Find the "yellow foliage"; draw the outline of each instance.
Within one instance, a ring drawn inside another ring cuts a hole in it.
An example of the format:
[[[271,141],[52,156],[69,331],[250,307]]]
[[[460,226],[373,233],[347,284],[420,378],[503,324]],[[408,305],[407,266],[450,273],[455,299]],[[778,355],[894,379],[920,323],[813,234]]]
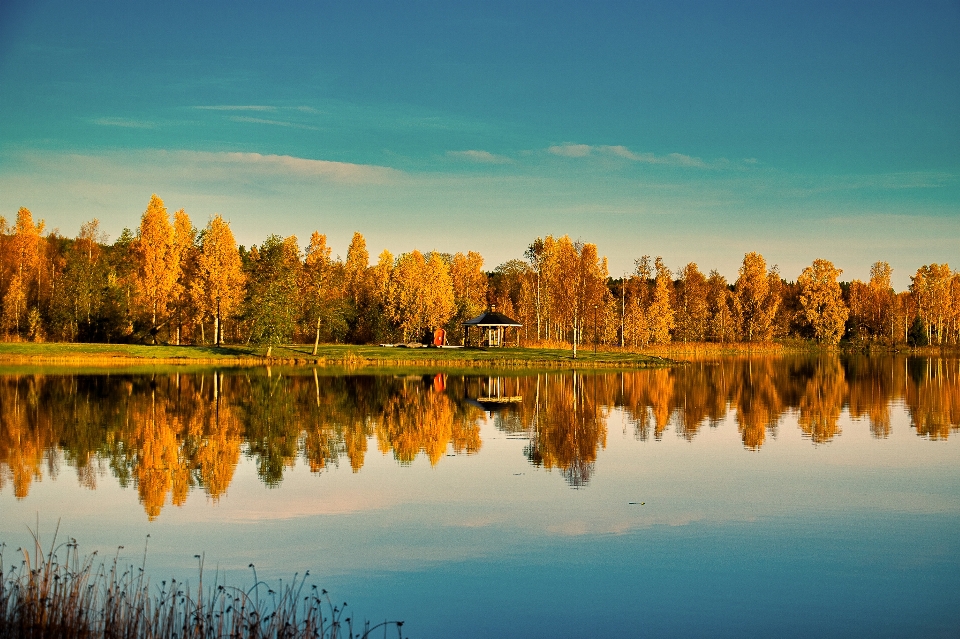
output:
[[[419,340],[424,332],[444,325],[455,313],[453,287],[448,266],[438,252],[431,253],[429,260],[417,250],[399,257],[391,278],[391,314],[403,333],[404,340]]]
[[[229,317],[239,305],[242,299],[244,278],[241,261],[233,235],[228,223],[218,214],[211,219],[204,234],[202,251],[199,257],[200,277],[196,284],[199,288],[206,312],[212,314],[215,320],[215,341],[218,345],[222,340],[222,322],[225,317]]]
[[[465,255],[459,252],[454,255],[450,265],[450,270],[455,304],[462,318],[467,319],[474,317],[484,311],[486,307],[487,287],[487,276],[483,271],[483,257],[478,253],[471,251]]]
[[[813,328],[817,340],[831,344],[837,344],[843,335],[846,321],[849,312],[842,299],[842,293],[837,279],[842,272],[828,260],[816,259],[811,267],[806,267],[798,279],[801,293],[800,298],[806,320]]]
[[[767,272],[765,259],[759,253],[752,252],[745,254],[735,287],[733,300],[741,337],[745,341],[769,341],[773,336],[773,320],[781,302],[779,291],[779,276],[773,271]],[[770,286],[775,280],[776,286]]]
[[[363,235],[355,231],[348,248],[346,261],[344,265],[344,282],[347,294],[359,303],[363,302],[368,294],[367,274],[369,266],[369,256]]]
[[[174,230],[163,202],[157,195],[153,194],[142,217],[134,247],[134,254],[137,266],[136,275],[136,291],[139,305],[150,318],[152,328],[156,326],[165,313],[167,304],[170,300],[180,274],[180,257],[183,250],[184,238],[174,238]],[[189,235],[189,220],[182,211],[178,212],[181,218],[181,234],[184,222]]]

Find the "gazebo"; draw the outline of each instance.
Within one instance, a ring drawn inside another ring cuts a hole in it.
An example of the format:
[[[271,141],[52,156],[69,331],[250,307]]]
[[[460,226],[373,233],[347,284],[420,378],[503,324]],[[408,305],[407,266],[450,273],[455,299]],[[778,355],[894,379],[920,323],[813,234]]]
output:
[[[480,342],[480,346],[503,347],[505,328],[510,327],[521,328],[522,324],[496,311],[491,310],[464,322],[464,336],[465,346],[468,341],[470,327],[476,326],[481,329],[484,335]],[[516,338],[519,345],[519,330]]]

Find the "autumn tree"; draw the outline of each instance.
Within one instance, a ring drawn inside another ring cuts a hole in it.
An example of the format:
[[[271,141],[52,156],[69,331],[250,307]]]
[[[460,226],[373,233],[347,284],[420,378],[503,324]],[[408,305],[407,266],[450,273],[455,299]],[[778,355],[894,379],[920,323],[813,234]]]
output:
[[[733,297],[725,277],[715,270],[711,270],[707,281],[708,329],[710,337],[713,341],[724,343],[736,340],[736,334],[733,310]]]
[[[779,276],[773,269],[768,273],[764,256],[752,251],[744,256],[734,291],[734,309],[741,337],[745,341],[769,341],[773,335],[773,321],[780,303],[780,298],[778,294]],[[776,286],[771,286],[774,279]]]
[[[175,333],[174,344],[180,345],[185,310],[190,301],[189,290],[189,283],[185,277],[187,262],[195,262],[197,256],[191,254],[196,250],[195,243],[197,233],[184,209],[180,209],[175,213],[174,218],[171,261],[176,263],[176,279],[170,293],[170,303],[175,323]]]
[[[601,339],[606,340],[615,326],[612,294],[607,285],[609,278],[608,262],[606,257],[600,257],[595,243],[583,243],[580,253],[580,261],[584,279],[583,302],[583,317],[582,324],[592,326],[595,343]],[[579,335],[583,338],[584,334],[582,327]]]
[[[626,335],[625,340],[636,346],[645,347],[650,341],[650,324],[649,309],[652,297],[651,286],[653,271],[653,266],[647,254],[635,260],[635,271],[628,280],[624,296],[624,331]]]
[[[582,341],[585,326],[596,316],[595,311],[602,307],[605,311],[612,297],[606,286],[607,274],[606,260],[599,258],[596,245],[579,241],[573,243],[567,235],[555,240],[549,236],[544,241],[543,255],[544,287],[547,293],[549,319],[547,337],[550,336],[550,323],[556,323],[558,336],[568,331],[573,354],[576,358],[577,348]]]
[[[539,262],[541,286],[541,319],[544,339],[568,341],[575,348],[582,340],[583,328],[588,318],[586,310],[593,306],[592,298],[600,295],[600,285],[605,289],[606,275],[599,275],[606,272],[606,265],[599,260],[595,245],[578,241],[573,243],[567,235],[557,239],[550,236],[542,239],[542,247],[539,251]]]
[[[849,283],[846,303],[849,310],[849,318],[852,324],[855,337],[862,338],[872,333],[871,326],[872,315],[871,310],[871,293],[870,286],[860,280],[855,280]]]
[[[478,253],[471,251],[465,255],[458,252],[452,258],[450,264],[450,272],[453,290],[455,312],[452,321],[455,334],[461,334],[463,322],[476,316],[483,312],[486,307],[488,280],[487,276],[483,271],[483,257]]]
[[[543,289],[542,282],[543,263],[545,254],[545,249],[544,240],[538,237],[534,242],[529,245],[523,256],[529,261],[535,276],[534,301],[534,305],[537,333],[537,340],[541,340],[542,308],[542,293]]]
[[[424,284],[426,289],[425,302],[424,327],[433,330],[446,324],[455,312],[452,278],[450,276],[449,266],[440,253],[435,251],[430,253],[424,273],[426,277]]]
[[[891,331],[894,343],[906,343],[908,340],[908,334],[912,324],[917,315],[917,306],[915,297],[908,291],[902,291],[894,296],[891,308]]]
[[[871,266],[869,284],[869,311],[868,326],[872,334],[877,337],[893,332],[886,327],[890,326],[890,313],[893,302],[894,292],[891,283],[892,269],[887,262],[877,261]]]
[[[233,235],[227,222],[218,214],[210,220],[203,235],[201,253],[199,257],[200,277],[196,283],[200,290],[206,312],[212,315],[214,320],[214,342],[219,346],[222,342],[222,331],[223,319],[230,316],[236,309],[243,298],[244,277],[241,261]]]
[[[369,266],[369,256],[366,246],[365,239],[361,233],[355,232],[348,247],[346,261],[344,267],[344,279],[347,294],[354,300],[357,305],[361,307],[367,292],[367,274]]]
[[[691,262],[684,267],[680,274],[679,285],[676,290],[676,337],[684,342],[691,341],[705,341],[708,325],[708,287],[706,278],[700,271],[696,263]]]
[[[805,318],[813,330],[817,340],[831,344],[837,344],[843,335],[845,325],[849,312],[843,302],[841,290],[837,279],[843,270],[838,269],[828,260],[816,259],[810,267],[806,267],[798,279],[801,290],[801,301]]]
[[[326,236],[316,231],[312,234],[307,250],[302,273],[302,287],[305,297],[307,313],[315,318],[315,334],[313,354],[317,354],[320,341],[322,323],[328,316],[330,304],[336,284],[333,280],[333,264],[330,256],[331,250],[326,243]]]
[[[157,195],[153,194],[142,217],[134,249],[134,255],[137,267],[136,276],[136,288],[139,305],[145,310],[150,319],[150,331],[155,341],[158,328],[158,320],[164,316],[167,304],[171,299],[180,274],[180,252],[183,248],[174,239],[174,230],[163,202]]]
[[[564,254],[576,252],[567,236],[558,239],[548,236],[543,239],[540,251],[539,265],[541,285],[541,320],[544,340],[565,340],[565,333],[572,317],[570,306],[571,293],[569,283],[569,267],[564,266],[564,261],[571,262],[575,260],[565,259]]]
[[[361,233],[355,232],[348,247],[345,262],[342,266],[343,274],[343,289],[344,309],[350,325],[348,335],[349,340],[356,343],[368,342],[374,337],[379,311],[377,302],[372,295],[370,260],[365,239]]]
[[[675,325],[674,312],[671,299],[673,286],[672,272],[664,265],[662,258],[658,256],[654,262],[655,276],[653,293],[648,312],[649,316],[651,343],[669,343],[671,339],[671,332]]]
[[[494,305],[506,315],[517,320],[524,325],[522,329],[525,340],[529,339],[531,335],[535,336],[537,308],[536,293],[536,273],[526,261],[518,259],[512,259],[497,266],[492,273],[483,274],[484,280],[482,287],[486,289],[487,305]],[[467,309],[462,313],[467,319],[478,314],[484,310],[482,306],[472,309]],[[463,330],[461,324],[457,329]],[[479,277],[477,281],[479,287]]]
[[[421,338],[427,329],[434,329],[446,324],[455,312],[452,281],[447,265],[439,253],[433,252],[427,257],[415,250],[399,257],[392,274],[391,312],[402,333],[404,341]]]
[[[949,311],[952,340],[953,343],[960,343],[960,271],[954,273],[950,279],[950,304]]]
[[[7,332],[19,335],[21,326],[24,322],[31,299],[36,303],[41,259],[43,221],[34,224],[31,211],[24,206],[18,210],[16,221],[13,228],[13,235],[9,242],[13,261],[13,275],[3,299],[3,312],[2,323]]]
[[[370,270],[370,287],[369,294],[371,299],[370,310],[373,333],[376,339],[393,340],[395,331],[392,319],[392,309],[394,285],[394,256],[385,248],[378,257],[377,264]]]
[[[895,294],[891,285],[892,270],[888,263],[877,261],[870,267],[870,281],[866,283],[859,280],[851,282],[846,296],[852,323],[858,335],[878,339],[895,339],[895,333],[892,323],[892,312]]]
[[[934,264],[921,266],[912,278],[910,289],[916,299],[918,316],[924,325],[928,343],[933,343],[935,334],[938,345],[943,343],[945,327],[950,315],[952,305],[950,296],[951,288],[951,272],[948,264]]]

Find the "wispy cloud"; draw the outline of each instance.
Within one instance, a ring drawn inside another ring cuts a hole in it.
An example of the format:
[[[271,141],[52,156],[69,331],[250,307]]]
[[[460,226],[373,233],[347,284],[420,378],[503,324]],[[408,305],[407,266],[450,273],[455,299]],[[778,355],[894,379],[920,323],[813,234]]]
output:
[[[242,183],[271,184],[287,184],[291,181],[309,184],[310,178],[347,185],[373,185],[397,182],[406,175],[403,171],[380,165],[364,164],[250,152],[220,152],[180,150],[141,149],[134,151],[116,151],[97,154],[31,152],[19,156],[23,165],[32,167],[34,172],[46,173],[72,166],[85,181],[97,183],[106,178],[119,182],[137,183],[167,180],[179,184],[233,185],[238,181]]]
[[[112,117],[94,118],[93,123],[98,125],[105,126],[140,129],[152,129],[157,126],[154,122],[124,118]]]
[[[710,164],[699,158],[679,153],[672,153],[665,155],[658,155],[648,152],[635,152],[622,145],[603,145],[565,144],[548,147],[547,151],[554,155],[572,158],[582,158],[594,155],[601,156],[611,156],[626,159],[634,162],[675,166],[703,168],[711,168],[727,163],[723,160]]]
[[[447,156],[452,158],[485,164],[506,164],[514,162],[511,158],[501,155],[494,154],[483,150],[465,150],[463,151],[448,151]]]
[[[234,122],[247,123],[263,124],[316,131],[320,130],[318,127],[294,122],[251,117],[247,116],[232,116],[227,119]]]
[[[846,198],[858,198],[884,192],[929,190],[955,188],[960,182],[960,175],[941,171],[896,172],[877,174],[818,175],[812,174],[788,174],[777,171],[767,171],[752,187],[756,193],[775,193],[777,198],[803,199],[831,194],[836,194]]]
[[[883,189],[887,190],[940,188],[957,183],[958,176],[952,173],[939,171],[919,171],[915,172],[898,172],[867,176],[863,176],[850,180],[850,188],[865,189]]]
[[[563,145],[552,146],[547,149],[552,154],[564,157],[585,157],[591,154],[592,148],[590,145],[580,144],[567,144]]]
[[[252,168],[259,171],[302,177],[314,176],[340,182],[359,183],[383,183],[393,180],[402,175],[402,171],[382,166],[312,159],[283,155],[264,155],[259,153],[178,151],[170,153],[200,164],[216,165],[220,167],[233,165],[238,168]]]
[[[201,106],[196,106],[192,108],[199,110],[222,111],[276,111],[276,107],[265,105],[205,105]]]

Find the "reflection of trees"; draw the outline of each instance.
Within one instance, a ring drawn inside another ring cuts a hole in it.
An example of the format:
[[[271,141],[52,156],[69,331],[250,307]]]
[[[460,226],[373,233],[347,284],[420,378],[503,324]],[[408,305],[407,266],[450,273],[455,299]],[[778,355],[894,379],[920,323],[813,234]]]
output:
[[[4,385],[0,392],[0,461],[0,487],[9,478],[13,485],[14,493],[17,498],[26,498],[33,480],[41,478],[45,452],[51,448],[55,438],[50,420],[44,418],[40,410],[36,376],[14,378],[13,383]]]
[[[644,441],[649,438],[652,425],[655,439],[660,439],[667,428],[675,405],[674,380],[675,376],[674,371],[664,369],[651,371],[643,376],[627,375],[623,385],[622,397],[629,419],[633,423],[636,438]]]
[[[286,378],[282,375],[252,375],[248,374],[237,380],[247,398],[241,405],[247,448],[246,455],[256,460],[258,473],[262,481],[269,486],[278,486],[282,480],[284,470],[293,466],[298,455],[301,430],[301,417],[298,413],[295,394],[291,388],[293,378]]]
[[[609,394],[609,376],[593,375],[587,376],[574,372],[572,374],[544,375],[542,384],[538,384],[540,393],[534,395],[535,407],[531,429],[531,440],[526,451],[529,460],[536,465],[549,469],[558,468],[571,486],[578,487],[585,485],[590,479],[597,456],[598,445],[606,446],[606,409],[602,401],[603,396]]]
[[[392,448],[395,459],[403,463],[410,463],[420,452],[424,452],[432,465],[436,465],[451,443],[456,453],[472,453],[480,450],[479,426],[477,420],[480,410],[456,403],[449,395],[423,383],[419,379],[403,381],[398,389],[391,394],[377,420],[376,431],[379,446],[382,453],[387,454]]]
[[[715,425],[724,415],[726,406],[724,396],[717,391],[723,387],[725,368],[717,366],[710,366],[703,362],[689,364],[683,375],[678,376],[676,387],[678,395],[677,405],[677,430],[679,435],[691,442],[705,421]]]
[[[744,447],[756,451],[763,445],[768,430],[775,432],[785,408],[783,379],[778,377],[776,362],[771,357],[750,358],[737,362],[737,366],[732,367],[730,377],[731,383],[729,392],[732,404],[736,407],[736,419]]]
[[[798,424],[805,435],[817,444],[828,442],[840,433],[839,418],[847,393],[847,384],[839,360],[835,357],[821,357],[813,365],[813,373],[807,377],[799,404]]]
[[[508,377],[324,375],[308,370],[270,371],[266,369],[162,375],[10,375],[0,377],[0,490],[9,482],[17,498],[27,497],[33,481],[58,474],[62,464],[74,468],[81,485],[95,489],[100,475],[110,471],[123,486],[135,486],[148,517],[157,517],[166,503],[182,504],[191,490],[201,490],[214,501],[226,493],[242,453],[253,460],[264,483],[276,486],[299,457],[316,473],[347,460],[355,473],[363,467],[372,436],[379,450],[406,464],[422,454],[434,465],[449,451],[470,454],[481,449],[479,418],[483,410],[461,399],[493,394],[491,384],[512,398],[493,414],[493,425],[508,435],[530,439],[526,451],[532,464],[559,469],[572,486],[588,483],[606,436],[605,420],[612,408],[619,408],[640,440],[660,438],[671,428],[684,439],[694,440],[704,424],[717,425],[732,416],[746,449],[760,449],[786,413],[796,411],[799,429],[814,443],[828,442],[840,434],[840,416],[845,405],[854,419],[866,418],[875,437],[890,435],[891,403],[902,401],[919,436],[943,440],[960,427],[960,370],[956,359],[822,356],[815,358],[742,357],[696,362],[672,369],[588,374],[573,372]]]
[[[917,358],[906,361],[908,382],[906,386],[905,401],[913,426],[919,435],[933,440],[946,439],[951,431],[960,430],[960,378],[957,361],[940,358]]]
[[[123,383],[127,393],[114,401],[111,411],[115,421],[105,433],[104,449],[111,459],[111,465],[123,485],[132,480],[150,519],[159,515],[169,495],[175,506],[184,503],[190,488],[200,487],[215,501],[226,492],[239,459],[242,429],[232,406],[223,399],[224,376],[216,372],[212,375],[193,376],[179,375],[132,379]],[[110,395],[105,395],[101,401],[110,402]]]
[[[125,451],[129,453],[129,462],[134,472],[138,492],[148,516],[152,519],[159,515],[167,495],[173,490],[173,504],[180,505],[185,502],[189,486],[189,470],[180,452],[179,432],[181,424],[175,412],[166,410],[167,406],[162,402],[158,408],[155,389],[148,395],[138,396],[131,407],[132,432],[126,443]]]
[[[0,488],[10,481],[18,498],[27,497],[32,482],[44,474],[55,475],[61,460],[76,468],[80,484],[95,489],[98,475],[108,466],[122,486],[134,485],[149,518],[157,517],[166,503],[183,504],[191,489],[200,488],[215,501],[228,489],[242,452],[255,461],[261,481],[271,486],[281,483],[284,474],[301,455],[313,472],[320,472],[346,455],[354,472],[363,466],[369,437],[379,434],[381,449],[408,463],[422,451],[436,464],[450,446],[455,453],[475,453],[481,448],[477,409],[457,403],[443,386],[381,376],[337,376],[290,375],[258,370],[227,373],[218,372],[188,375],[0,376]]]
[[[901,394],[905,385],[904,370],[896,359],[870,357],[862,355],[855,355],[845,359],[843,363],[845,375],[849,385],[847,404],[851,417],[861,419],[865,417],[869,420],[871,433],[877,438],[887,438],[891,432],[891,416],[890,409],[891,401]]]

